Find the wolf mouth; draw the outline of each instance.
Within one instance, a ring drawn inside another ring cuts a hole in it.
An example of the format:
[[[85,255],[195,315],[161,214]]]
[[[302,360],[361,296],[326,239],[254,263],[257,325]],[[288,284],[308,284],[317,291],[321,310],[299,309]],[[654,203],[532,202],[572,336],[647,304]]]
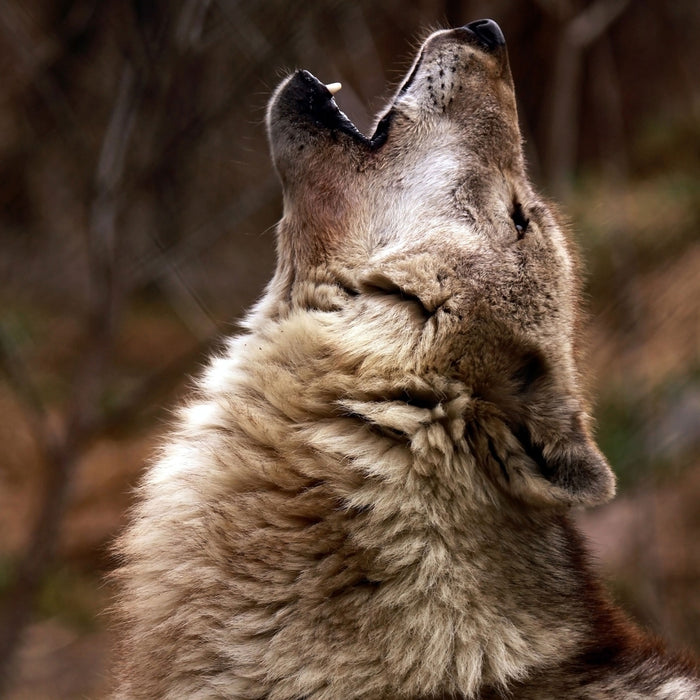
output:
[[[409,73],[382,117],[379,120],[371,137],[365,136],[338,106],[333,95],[340,87],[336,84],[327,86],[306,70],[299,70],[293,77],[287,89],[291,91],[291,96],[296,103],[299,115],[306,114],[318,127],[324,127],[332,132],[342,131],[371,150],[379,149],[387,140],[396,111],[397,102],[411,87],[421,67],[427,44],[422,48]],[[495,52],[505,46],[505,38],[497,23],[489,19],[482,19],[470,23],[451,32],[466,43],[488,53]]]
[[[303,69],[296,72],[289,84],[288,89],[297,107],[297,113],[301,115],[307,115],[317,126],[326,128],[332,132],[339,131],[345,133],[371,150],[375,150],[379,148],[386,142],[395,111],[395,99],[391,104],[383,117],[379,120],[372,136],[368,138],[364,135],[338,106],[334,98],[334,93],[308,70]]]
[[[298,70],[286,88],[296,104],[297,113],[308,117],[318,126],[328,129],[332,132],[339,131],[350,136],[372,150],[378,148],[386,141],[391,120],[391,108],[379,122],[372,137],[368,138],[360,132],[354,124],[338,106],[333,95],[337,89],[332,84],[333,92],[323,83],[307,70]]]
[[[318,126],[333,130],[340,130],[361,141],[366,142],[366,138],[355,126],[352,122],[339,108],[334,99],[332,91],[307,70],[299,70],[293,76],[285,90],[290,100],[295,104],[297,114],[306,115]]]

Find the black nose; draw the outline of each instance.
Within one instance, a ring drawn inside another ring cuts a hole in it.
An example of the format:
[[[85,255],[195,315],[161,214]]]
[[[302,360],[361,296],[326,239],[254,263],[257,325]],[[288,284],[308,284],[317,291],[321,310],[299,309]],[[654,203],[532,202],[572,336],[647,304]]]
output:
[[[482,19],[470,23],[466,25],[466,29],[470,30],[477,38],[484,48],[490,51],[494,50],[505,45],[506,41],[502,31],[497,23],[490,19]]]

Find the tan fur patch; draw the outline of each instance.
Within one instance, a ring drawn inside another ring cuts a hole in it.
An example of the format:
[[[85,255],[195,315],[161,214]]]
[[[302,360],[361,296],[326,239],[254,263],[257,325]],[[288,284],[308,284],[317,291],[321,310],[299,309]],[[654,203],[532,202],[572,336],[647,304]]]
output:
[[[549,206],[537,197],[525,176],[512,83],[503,38],[494,22],[431,34],[371,139],[363,137],[337,109],[327,88],[303,70],[285,80],[270,101],[268,124],[273,157],[285,189],[285,214],[278,227],[279,263],[266,294],[246,320],[247,333],[232,340],[223,355],[212,359],[174,431],[146,476],[130,526],[118,544],[122,637],[117,698],[227,698],[279,700],[562,698],[699,697],[691,667],[670,661],[623,622],[598,587],[567,513],[571,506],[600,503],[612,497],[615,479],[591,437],[574,354],[577,307],[576,279],[567,236]]]

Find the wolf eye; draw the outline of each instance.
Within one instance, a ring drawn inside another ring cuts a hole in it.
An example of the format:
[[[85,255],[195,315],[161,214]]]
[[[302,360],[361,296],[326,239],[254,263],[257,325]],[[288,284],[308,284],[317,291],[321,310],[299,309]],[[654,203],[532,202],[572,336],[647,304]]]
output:
[[[529,220],[525,216],[522,206],[519,202],[514,202],[511,218],[516,228],[518,240],[521,240],[524,236],[528,228]]]

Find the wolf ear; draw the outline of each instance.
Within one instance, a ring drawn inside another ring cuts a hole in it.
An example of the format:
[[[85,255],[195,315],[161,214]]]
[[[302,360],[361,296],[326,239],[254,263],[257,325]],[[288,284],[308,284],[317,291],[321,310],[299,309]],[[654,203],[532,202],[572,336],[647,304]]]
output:
[[[522,423],[511,427],[511,433],[517,442],[516,453],[521,457],[512,461],[516,472],[511,480],[511,489],[530,503],[588,506],[601,504],[611,499],[615,492],[615,477],[606,459],[597,447],[585,426],[583,413],[575,413],[567,422],[569,426],[561,426],[556,432],[545,435],[533,425]]]
[[[510,380],[494,389],[496,382],[491,382],[490,391],[481,393],[497,410],[499,415],[496,422],[488,421],[486,450],[492,473],[506,490],[528,503],[553,506],[594,506],[610,500],[615,493],[615,477],[607,461],[593,440],[588,427],[588,417],[581,407],[577,393],[536,350],[517,348],[508,358]]]

